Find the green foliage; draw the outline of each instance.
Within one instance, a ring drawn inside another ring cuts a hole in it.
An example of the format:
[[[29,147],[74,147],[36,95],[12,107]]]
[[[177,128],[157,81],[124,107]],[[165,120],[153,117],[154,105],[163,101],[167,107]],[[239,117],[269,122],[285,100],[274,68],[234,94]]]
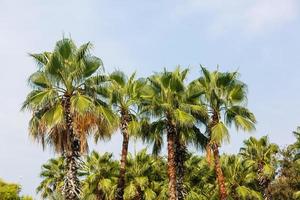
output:
[[[213,196],[214,195],[216,186],[215,185],[215,176],[213,167],[209,165],[204,157],[200,157],[195,155],[190,155],[188,160],[185,163],[186,172],[185,177],[184,184],[187,189],[187,194],[186,198],[191,200],[199,198],[200,199],[206,200]]]
[[[21,188],[21,186],[17,184],[4,182],[4,181],[0,179],[0,200],[33,200],[33,198],[29,196],[20,196]]]
[[[262,168],[262,170],[260,176],[263,176],[268,179],[273,179],[275,175],[276,167],[277,163],[276,162],[276,155],[279,151],[279,147],[275,144],[269,142],[268,136],[264,136],[259,139],[253,138],[255,137],[250,137],[249,139],[244,141],[245,146],[240,149],[240,153],[247,161],[252,163],[253,170],[254,169],[257,173],[259,170],[260,164]]]
[[[87,142],[87,138],[90,132],[94,132],[96,138],[107,136],[113,129],[114,122],[108,117],[108,109],[104,102],[100,100],[100,97],[105,98],[105,93],[100,93],[102,86],[106,81],[106,79],[94,74],[101,72],[103,65],[100,59],[90,54],[90,50],[93,46],[89,42],[78,47],[75,44],[71,39],[64,38],[57,42],[53,51],[29,55],[37,62],[39,69],[29,77],[29,83],[32,89],[23,104],[22,109],[27,109],[32,112],[32,117],[29,124],[29,131],[32,138],[38,142],[42,143],[43,146],[48,145],[54,148],[55,151],[61,153],[70,148],[70,139],[66,132],[65,112],[63,108],[64,102],[64,98],[68,95],[71,99],[71,113],[73,117],[74,131],[77,136],[81,141],[81,151],[84,152],[88,149]],[[104,109],[107,112],[103,113]]]
[[[112,154],[108,153],[101,155],[94,151],[86,157],[86,161],[81,174],[85,177],[82,184],[83,186],[83,199],[91,199],[95,198],[100,199],[98,198],[107,199],[113,199],[116,187],[118,174],[118,162],[112,159]]]
[[[126,176],[126,180],[127,184],[125,191],[124,198],[127,200],[133,200],[139,197],[143,198],[141,199],[154,200],[160,198],[167,197],[164,188],[166,183],[165,180],[167,179],[166,170],[165,171],[166,165],[165,160],[159,157],[155,157],[147,154],[145,149],[136,154],[134,157],[131,154],[128,159],[128,168]]]
[[[241,82],[238,78],[239,74],[236,72],[230,72],[210,71],[205,68],[206,67],[201,66],[202,76],[193,82],[201,89],[202,93],[201,98],[211,116],[205,124],[212,128],[212,131],[208,137],[210,138],[211,142],[215,142],[220,144],[225,141],[228,142],[230,137],[226,125],[231,126],[233,123],[237,129],[241,129],[245,131],[251,131],[255,129],[254,123],[256,122],[255,116],[244,106],[247,98],[246,94],[247,92],[247,87],[245,83]]]
[[[42,165],[42,170],[39,176],[43,179],[37,188],[36,191],[40,194],[41,198],[46,199],[53,197],[53,194],[58,193],[62,193],[63,182],[65,177],[65,173],[64,158],[60,157],[56,159],[50,159],[46,164]]]
[[[256,191],[254,185],[255,187],[255,182],[257,173],[253,169],[247,162],[247,160],[244,160],[241,156],[231,155],[222,155],[221,160],[223,168],[224,176],[226,177],[226,181],[229,195],[230,198],[235,199],[243,199],[241,200],[253,199],[262,200],[263,198],[259,191]]]
[[[128,126],[127,125],[128,134],[133,136],[137,138],[141,131],[142,125],[139,121],[142,121],[138,108],[140,104],[140,97],[142,93],[143,88],[146,84],[145,80],[141,79],[136,80],[134,72],[129,78],[123,72],[119,71],[115,71],[109,75],[109,79],[110,83],[108,85],[109,102],[111,107],[114,112],[115,116],[114,121],[120,126],[122,125],[119,123],[124,123],[124,119],[126,118]]]
[[[158,73],[148,77],[148,84],[143,88],[143,92],[141,96],[141,107],[142,113],[153,120],[149,128],[143,131],[142,139],[147,142],[153,143],[153,153],[159,153],[163,143],[163,136],[166,132],[168,122],[169,123],[174,123],[182,143],[190,144],[193,143],[198,143],[202,134],[196,126],[196,122],[207,118],[207,112],[205,106],[203,106],[200,100],[201,91],[199,87],[193,83],[185,84],[188,71],[188,69],[181,70],[178,66],[174,71],[170,72],[165,69],[162,73]]]
[[[220,159],[223,173],[225,178],[225,182],[228,193],[228,199],[249,199],[258,200],[262,199],[263,193],[260,189],[260,185],[258,181],[260,175],[257,171],[257,161],[262,159],[260,155],[264,156],[263,158],[265,165],[272,167],[271,173],[263,171],[263,175],[269,178],[271,182],[268,188],[269,194],[275,199],[297,199],[300,191],[300,164],[299,160],[294,160],[298,151],[294,145],[290,145],[287,149],[280,152],[279,167],[275,161],[278,147],[268,141],[267,137],[256,139],[251,137],[243,143],[246,143],[239,154],[235,155],[221,155]],[[153,200],[153,199],[164,200],[168,200],[168,187],[166,167],[166,159],[162,157],[147,154],[145,149],[133,155],[129,154],[127,162],[127,168],[124,200],[134,200],[138,198]],[[94,151],[85,158],[81,173],[83,189],[82,199],[91,200],[98,198],[106,200],[110,200],[114,199],[119,169],[119,162],[113,158],[111,153],[100,154]],[[186,189],[186,199],[194,200],[199,199],[205,200],[218,199],[218,187],[215,177],[215,173],[213,165],[208,164],[205,157],[189,154],[185,164],[185,168],[184,185]],[[42,168],[42,174],[43,179],[39,187],[44,191],[51,191],[45,199],[59,200],[62,198],[59,189],[54,190],[55,186],[59,188],[61,184],[64,174],[64,170],[61,166],[62,160],[59,158],[49,160]],[[280,169],[277,177],[274,176],[274,169]]]
[[[21,200],[32,200],[34,199],[30,196],[23,196],[22,195]]]
[[[20,198],[19,194],[21,190],[21,187],[19,185],[15,184],[7,183],[1,180],[0,181],[0,200],[19,200]]]
[[[214,126],[212,127],[211,134],[211,141],[216,141],[214,142],[223,143],[221,142],[225,141],[229,142],[229,132],[227,128],[224,124],[223,122],[220,122],[218,123]]]
[[[296,138],[296,142],[292,145],[291,145],[290,149],[291,147],[295,152],[295,158],[293,159],[298,160],[300,160],[300,127],[297,127],[297,130],[293,132],[293,133]]]
[[[300,148],[299,143],[300,139],[298,135],[299,131],[293,133],[296,137],[296,139],[297,139],[295,143],[280,151],[279,166],[279,173],[275,180],[274,179],[268,189],[271,195],[275,199],[287,199],[287,200],[291,199],[295,200],[300,199],[299,195],[300,189],[300,167],[299,152]]]

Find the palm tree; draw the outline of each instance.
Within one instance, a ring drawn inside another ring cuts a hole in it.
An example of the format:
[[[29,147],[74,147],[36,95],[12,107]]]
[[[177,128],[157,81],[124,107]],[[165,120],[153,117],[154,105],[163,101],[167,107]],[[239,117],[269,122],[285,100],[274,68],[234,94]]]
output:
[[[224,141],[229,140],[229,132],[226,125],[234,124],[237,129],[241,128],[246,131],[250,131],[254,130],[255,117],[244,105],[246,98],[246,85],[238,79],[238,73],[236,72],[231,73],[229,72],[224,73],[217,71],[210,72],[205,68],[201,66],[203,76],[196,80],[194,84],[199,84],[199,86],[203,91],[202,101],[207,107],[208,112],[210,116],[207,121],[208,133],[208,142],[206,147],[207,155],[211,155],[211,150],[213,154],[215,167],[219,188],[220,199],[223,200],[227,199],[227,193],[225,185],[225,182],[219,159],[219,148]]]
[[[175,151],[176,180],[176,188],[177,198],[180,200],[185,199],[187,193],[186,187],[184,183],[184,177],[186,172],[185,167],[185,163],[188,158],[189,153],[187,149],[188,145],[192,145],[198,149],[203,150],[203,146],[207,143],[207,139],[201,132],[199,128],[195,125],[191,126],[183,126],[181,125],[176,127],[175,143],[174,147]],[[161,152],[163,141],[164,121],[158,120],[149,125],[143,124],[141,134],[140,136],[144,142],[153,144],[153,150],[152,154],[157,156]],[[195,118],[200,119],[201,125],[205,120],[206,116],[206,112],[204,106],[201,112],[201,104],[199,101],[199,97],[200,93],[197,94],[197,88],[196,91],[192,84],[188,84],[186,92],[186,96],[192,97],[185,100],[192,105],[194,104],[193,109],[197,108],[199,110],[191,110],[191,113]]]
[[[55,49],[51,52],[46,52],[39,54],[30,54],[37,63],[39,67],[38,71],[32,74],[28,80],[33,89],[28,95],[23,105],[23,109],[29,109],[33,114],[29,124],[29,131],[31,136],[36,140],[44,145],[46,143],[55,147],[56,151],[62,153],[66,161],[66,174],[63,190],[66,199],[71,200],[78,199],[80,192],[80,183],[78,177],[79,159],[82,152],[87,149],[87,144],[86,139],[88,134],[96,129],[98,132],[105,130],[108,124],[104,112],[104,104],[97,97],[91,84],[94,79],[99,80],[101,76],[92,77],[102,66],[102,61],[98,58],[93,56],[89,53],[92,46],[91,42],[84,44],[78,48],[71,39],[64,38],[56,43]]]
[[[279,148],[276,144],[270,143],[267,136],[264,136],[259,139],[253,138],[255,137],[250,137],[249,139],[244,141],[244,145],[245,146],[240,149],[240,154],[251,163],[252,166],[257,173],[257,177],[260,188],[258,189],[262,192],[264,199],[268,199],[267,200],[271,198],[268,192],[268,188],[271,181],[274,178],[276,169],[276,160],[275,156],[279,150]]]
[[[62,192],[62,189],[65,176],[65,172],[64,159],[61,157],[54,159],[50,159],[46,164],[42,165],[42,170],[39,176],[43,179],[37,188],[36,191],[41,194],[41,198],[46,199],[50,198],[55,192],[60,193]]]
[[[197,97],[197,92],[193,91],[187,92],[187,88],[184,83],[188,70],[182,70],[182,72],[179,67],[173,72],[169,72],[165,70],[160,74],[156,74],[148,78],[149,84],[144,90],[141,107],[142,111],[156,120],[152,123],[152,127],[148,134],[144,135],[144,140],[149,141],[154,141],[156,147],[154,151],[159,151],[163,143],[162,135],[167,132],[168,166],[169,189],[168,187],[169,200],[173,200],[177,199],[176,188],[176,184],[177,180],[176,175],[175,146],[177,134],[179,129],[189,127],[191,130],[196,120],[193,115],[193,113],[203,114],[203,106],[199,105],[197,99],[199,100],[199,98],[194,98],[194,94]],[[194,101],[190,100],[194,99]]]
[[[83,199],[109,200],[113,200],[117,184],[118,169],[119,167],[118,163],[112,159],[112,153],[106,153],[102,155],[94,151],[89,155],[88,155],[82,171],[82,175],[86,178],[83,179]]]
[[[126,76],[123,72],[119,71],[114,72],[109,75],[111,83],[109,88],[111,96],[110,101],[113,108],[115,112],[119,119],[119,127],[123,136],[123,141],[121,153],[120,168],[119,178],[116,193],[115,200],[123,200],[125,184],[126,162],[127,158],[129,141],[129,137],[132,132],[136,132],[138,128],[138,124],[136,114],[138,102],[139,97],[141,93],[141,90],[145,82],[141,80],[135,80],[135,73],[128,78]]]
[[[147,154],[146,149],[144,149],[136,154],[134,157],[129,154],[128,161],[128,165],[126,177],[127,183],[125,188],[124,199],[131,200],[140,200],[147,199],[149,200],[162,199],[163,195],[164,181],[166,177],[166,172],[163,167],[164,167],[165,163],[163,159],[159,157],[155,157]]]
[[[221,162],[223,167],[224,177],[225,175],[228,189],[228,196],[235,200],[246,200],[251,199],[262,200],[262,196],[258,191],[257,192],[253,186],[256,178],[256,174],[254,170],[252,168],[252,164],[243,159],[241,156],[231,155],[223,155],[221,158]]]

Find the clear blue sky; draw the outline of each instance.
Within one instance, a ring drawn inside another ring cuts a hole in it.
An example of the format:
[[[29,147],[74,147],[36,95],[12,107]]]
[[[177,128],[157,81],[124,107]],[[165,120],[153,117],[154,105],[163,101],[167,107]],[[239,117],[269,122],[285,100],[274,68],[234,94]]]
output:
[[[258,137],[269,133],[270,140],[283,146],[293,142],[292,132],[300,122],[300,86],[299,82],[300,72],[300,6],[298,0],[246,0],[242,1],[232,0],[202,0],[169,1],[165,0],[141,1],[120,1],[40,0],[17,1],[13,0],[0,0],[0,7],[0,128],[0,176],[9,181],[20,182],[23,186],[23,193],[33,194],[39,180],[40,165],[55,154],[50,151],[43,152],[41,147],[28,139],[27,126],[30,114],[20,112],[20,107],[29,89],[25,79],[37,68],[34,63],[26,54],[30,52],[39,52],[52,49],[57,40],[70,35],[78,43],[90,41],[95,45],[94,54],[102,58],[107,70],[121,69],[128,73],[137,70],[139,76],[146,76],[165,67],[172,69],[178,64],[191,68],[191,79],[199,75],[199,64],[203,64],[214,70],[219,63],[221,71],[240,69],[241,79],[249,85],[248,105],[258,118],[257,131],[252,134]],[[237,152],[242,142],[249,134],[232,132],[231,143],[222,148],[223,152]],[[117,135],[109,144],[99,144],[93,147],[100,151],[113,151],[117,157],[120,151],[120,140]],[[137,148],[143,146],[138,143]]]

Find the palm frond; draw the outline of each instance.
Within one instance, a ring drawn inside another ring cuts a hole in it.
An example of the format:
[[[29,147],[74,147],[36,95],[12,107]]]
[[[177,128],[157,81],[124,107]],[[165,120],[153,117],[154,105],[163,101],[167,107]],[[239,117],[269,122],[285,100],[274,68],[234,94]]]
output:
[[[211,132],[211,141],[215,142],[219,144],[223,143],[224,142],[229,142],[230,139],[228,130],[226,126],[221,122],[218,123],[212,127]]]

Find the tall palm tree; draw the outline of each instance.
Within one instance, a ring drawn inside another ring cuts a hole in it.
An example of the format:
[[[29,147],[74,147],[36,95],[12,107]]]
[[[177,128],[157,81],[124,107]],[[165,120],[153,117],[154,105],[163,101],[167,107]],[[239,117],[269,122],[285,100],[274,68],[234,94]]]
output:
[[[108,153],[101,155],[94,151],[89,155],[88,155],[82,171],[82,175],[84,176],[83,183],[83,199],[109,200],[113,200],[117,184],[118,169],[119,167],[118,163],[112,159],[112,154]]]
[[[144,90],[142,97],[142,112],[146,113],[154,118],[155,120],[152,124],[152,128],[147,135],[143,136],[146,140],[155,141],[156,150],[160,149],[163,141],[161,136],[165,133],[167,133],[168,167],[169,188],[168,189],[169,199],[173,200],[177,199],[176,179],[175,143],[179,128],[193,127],[196,120],[192,113],[203,113],[203,106],[201,106],[195,98],[195,102],[189,99],[194,99],[194,95],[199,94],[194,91],[187,92],[187,88],[185,84],[186,77],[188,70],[182,70],[178,67],[174,72],[169,72],[165,70],[161,74],[156,74],[148,78],[149,84]]]
[[[268,199],[267,200],[271,198],[268,191],[268,188],[271,181],[274,178],[276,169],[276,159],[275,157],[279,150],[279,148],[276,144],[270,143],[267,136],[264,136],[259,139],[253,138],[255,137],[250,137],[249,139],[244,141],[244,145],[245,146],[240,149],[240,153],[244,158],[250,162],[252,166],[257,173],[258,182],[260,187],[259,190],[262,192],[264,199]]]
[[[225,182],[219,158],[219,148],[224,141],[229,140],[229,132],[226,125],[234,124],[237,129],[241,128],[246,131],[251,131],[255,129],[254,123],[256,122],[255,117],[244,105],[246,98],[246,85],[238,79],[238,72],[226,72],[226,73],[215,71],[210,72],[205,68],[201,66],[202,72],[202,76],[195,81],[203,90],[202,101],[207,107],[208,112],[210,116],[207,121],[208,133],[207,135],[208,139],[207,148],[206,146],[207,155],[211,155],[211,150],[214,158],[214,164],[218,182],[219,188],[220,199],[223,200],[227,199],[227,193],[225,185]]]
[[[65,172],[64,159],[61,157],[54,159],[50,159],[46,164],[42,165],[42,170],[39,176],[43,179],[37,188],[36,191],[41,194],[41,198],[46,199],[50,198],[53,194],[54,193],[61,193],[65,176]]]
[[[109,87],[111,96],[110,102],[117,116],[118,116],[119,126],[123,139],[121,154],[120,166],[120,170],[118,182],[115,199],[118,200],[123,200],[124,191],[125,185],[125,180],[126,166],[128,150],[129,141],[129,137],[132,132],[136,132],[138,128],[137,116],[136,115],[139,97],[141,93],[142,89],[144,85],[144,81],[135,79],[135,73],[128,78],[123,72],[119,71],[114,72],[109,75],[111,83]]]
[[[64,38],[56,43],[55,49],[51,52],[46,52],[39,54],[30,54],[37,63],[39,67],[38,71],[32,74],[28,80],[33,89],[28,95],[23,105],[23,109],[29,109],[33,114],[29,124],[30,135],[36,140],[40,142],[44,145],[46,143],[54,146],[56,151],[62,153],[66,161],[66,176],[63,189],[66,200],[74,200],[78,199],[80,192],[80,183],[78,177],[79,160],[81,153],[86,149],[87,144],[86,140],[88,133],[97,129],[98,132],[105,130],[102,126],[108,124],[104,114],[103,103],[100,99],[96,98],[95,91],[91,86],[92,80],[101,78],[91,76],[102,68],[102,61],[98,58],[89,54],[92,47],[91,43],[84,44],[78,48],[71,39]]]

